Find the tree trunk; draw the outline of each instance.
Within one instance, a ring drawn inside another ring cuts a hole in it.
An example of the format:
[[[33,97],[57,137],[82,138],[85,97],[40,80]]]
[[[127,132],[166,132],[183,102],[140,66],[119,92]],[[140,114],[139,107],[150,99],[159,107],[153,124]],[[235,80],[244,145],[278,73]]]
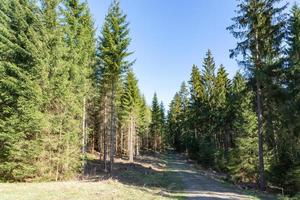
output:
[[[85,172],[86,160],[86,99],[84,96],[83,103],[83,108],[82,125],[82,146],[83,162],[83,173]]]
[[[263,147],[263,118],[262,113],[261,96],[262,96],[261,85],[260,81],[257,77],[257,106],[258,124],[258,134],[259,152],[259,187],[261,191],[265,191],[266,187],[265,182],[264,170],[264,166]]]
[[[111,92],[112,93],[111,100],[111,120],[110,127],[111,131],[110,140],[110,172],[114,171],[113,170],[114,157],[115,151],[115,140],[116,136],[115,125],[115,82],[113,79],[112,82],[111,87],[112,85]]]
[[[124,131],[122,127],[120,131],[121,131],[120,145],[120,149],[121,157],[123,156],[123,151],[124,147],[122,146],[124,146],[123,142],[124,138],[124,134],[123,131]]]
[[[107,103],[106,105],[107,101],[107,97],[105,93],[104,106],[104,120],[103,135],[104,151],[104,171],[107,172],[107,113],[106,109]]]
[[[138,135],[136,131],[136,125],[134,122],[134,124],[135,130],[134,128],[135,132],[134,130],[135,139],[136,151],[136,156],[139,156],[139,139]]]
[[[130,122],[128,136],[128,150],[129,162],[131,162],[132,164],[133,160],[133,121],[131,116],[130,118]]]
[[[258,151],[259,157],[259,187],[261,191],[265,191],[266,187],[265,181],[264,170],[264,166],[263,147],[263,120],[262,107],[262,103],[261,96],[262,98],[261,80],[259,75],[257,73],[256,76],[256,83],[257,89],[256,93],[257,99],[257,106],[258,126],[258,143],[259,153]],[[259,52],[259,41],[257,29],[255,34],[256,44],[256,59],[255,64],[256,70],[260,70],[261,66],[261,61]]]

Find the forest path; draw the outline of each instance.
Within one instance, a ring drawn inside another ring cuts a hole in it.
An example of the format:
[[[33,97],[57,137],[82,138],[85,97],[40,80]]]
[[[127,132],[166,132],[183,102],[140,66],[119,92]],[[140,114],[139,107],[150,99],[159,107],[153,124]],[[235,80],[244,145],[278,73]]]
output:
[[[195,168],[192,164],[188,163],[186,159],[183,155],[173,154],[168,154],[166,159],[168,164],[168,171],[174,172],[174,175],[179,176],[182,181],[184,190],[182,191],[169,191],[168,196],[173,197],[190,199],[194,200],[198,199],[205,200],[219,200],[223,199],[238,200],[261,199],[269,199],[267,198],[250,196],[252,195],[246,195],[245,191],[239,189],[234,186],[214,179],[205,175]]]

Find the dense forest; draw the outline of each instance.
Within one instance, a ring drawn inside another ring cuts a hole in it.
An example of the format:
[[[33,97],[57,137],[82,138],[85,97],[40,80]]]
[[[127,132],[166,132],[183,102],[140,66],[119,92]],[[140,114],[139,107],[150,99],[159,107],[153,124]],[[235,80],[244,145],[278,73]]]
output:
[[[108,173],[114,171],[114,158],[119,157],[127,159],[132,163],[141,150],[159,152],[172,148],[179,152],[184,153],[204,167],[228,173],[230,181],[257,184],[260,190],[265,190],[269,186],[283,187],[286,193],[293,195],[300,191],[300,8],[295,4],[290,12],[286,5],[280,6],[281,0],[239,0],[233,23],[228,29],[237,41],[236,47],[230,51],[230,56],[237,59],[244,70],[240,71],[230,80],[224,66],[216,67],[212,51],[208,50],[201,68],[192,65],[190,80],[183,82],[167,110],[155,93],[149,105],[138,85],[138,80],[133,70],[134,60],[134,53],[129,50],[131,41],[129,25],[126,14],[121,10],[119,1],[114,0],[107,13],[99,36],[96,36],[94,22],[87,4],[79,0],[1,0],[0,9],[0,181],[54,181],[71,179],[84,171],[89,152],[95,154],[104,162],[104,171]]]

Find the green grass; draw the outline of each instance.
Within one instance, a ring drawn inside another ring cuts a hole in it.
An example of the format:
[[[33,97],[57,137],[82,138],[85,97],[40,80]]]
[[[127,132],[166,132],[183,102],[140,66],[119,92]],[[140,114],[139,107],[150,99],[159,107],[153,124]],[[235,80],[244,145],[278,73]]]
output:
[[[179,177],[174,176],[173,172],[168,171],[167,161],[167,157],[158,158],[155,163],[165,164],[164,170],[145,170],[146,168],[142,170],[138,170],[135,168],[128,168],[128,170],[120,172],[120,179],[116,180],[109,179],[104,181],[80,181],[58,182],[30,183],[0,183],[0,200],[77,200],[108,200],[112,199],[137,200],[158,200],[181,199],[185,199],[181,197],[171,197],[165,194],[171,191],[183,191],[183,186]],[[88,159],[94,159],[92,156]]]
[[[0,184],[0,199],[3,200],[41,200],[39,199],[48,200],[103,200],[109,199],[140,200],[152,200],[156,200],[172,199],[165,197],[161,196],[158,190],[154,190],[147,188],[132,186],[125,185],[113,180],[106,180],[108,181],[94,182],[82,182],[78,181],[68,182],[60,182],[38,183],[28,183]]]

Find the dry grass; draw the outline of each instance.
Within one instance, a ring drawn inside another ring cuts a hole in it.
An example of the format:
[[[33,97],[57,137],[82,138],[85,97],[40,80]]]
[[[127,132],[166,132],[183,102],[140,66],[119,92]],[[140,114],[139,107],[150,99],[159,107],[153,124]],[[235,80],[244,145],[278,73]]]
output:
[[[68,182],[56,182],[34,183],[0,183],[0,200],[114,200],[112,199],[121,200],[146,200],[183,199],[164,195],[164,191],[175,190],[182,190],[181,180],[172,173],[167,170],[167,161],[162,155],[145,155],[138,158],[134,164],[122,159],[116,159],[116,161],[112,178],[109,178],[109,174],[102,172],[103,164],[91,155],[89,157],[91,168],[89,173],[91,173],[87,180],[83,181],[76,180]]]
[[[3,200],[75,200],[111,200],[116,199],[133,200],[135,199],[140,200],[171,199],[160,195],[160,191],[156,190],[133,186],[125,185],[113,180],[105,180],[107,181],[95,182],[82,182],[84,181],[62,182],[36,183],[0,184],[0,199]]]

